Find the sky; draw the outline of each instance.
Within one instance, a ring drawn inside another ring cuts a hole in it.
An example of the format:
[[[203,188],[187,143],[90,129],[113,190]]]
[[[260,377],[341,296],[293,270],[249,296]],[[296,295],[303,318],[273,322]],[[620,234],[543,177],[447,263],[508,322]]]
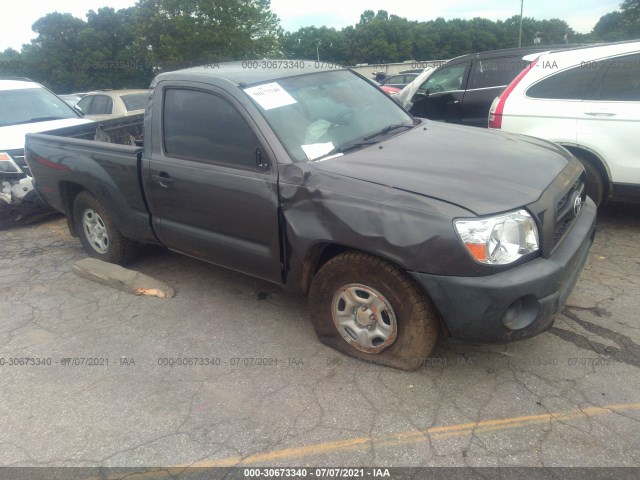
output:
[[[446,19],[483,17],[492,20],[503,20],[520,13],[520,0],[453,0],[420,2],[420,8],[416,8],[417,2],[380,0],[322,0],[318,1],[290,0],[271,0],[271,7],[281,20],[281,26],[287,31],[294,31],[307,26],[325,26],[340,29],[358,22],[364,10],[385,10],[389,13],[412,20],[424,21],[442,17]],[[15,8],[7,7],[9,0],[4,0],[1,8],[0,51],[10,48],[20,51],[22,44],[28,43],[36,36],[30,27],[38,19],[51,12],[69,13],[86,21],[87,11],[107,7],[118,9],[133,6],[137,0],[20,0]],[[622,0],[524,0],[524,17],[533,17],[539,20],[554,18],[565,20],[571,28],[580,33],[588,33],[602,15],[618,9]]]

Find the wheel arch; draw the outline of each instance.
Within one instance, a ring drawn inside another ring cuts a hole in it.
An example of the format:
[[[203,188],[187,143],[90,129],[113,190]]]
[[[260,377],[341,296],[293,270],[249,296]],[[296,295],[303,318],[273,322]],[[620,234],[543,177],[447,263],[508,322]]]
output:
[[[610,169],[603,157],[593,150],[582,145],[558,142],[560,145],[577,157],[581,157],[588,161],[597,169],[603,180],[605,189],[604,196],[605,199],[611,195],[613,186],[612,185]]]
[[[348,250],[352,250],[351,247],[337,243],[327,242],[321,242],[313,245],[308,249],[301,264],[300,287],[306,295],[309,291],[313,279],[320,268],[332,258]]]
[[[89,182],[90,186],[74,179],[61,181],[58,185],[58,189],[63,210],[67,218],[68,227],[72,236],[78,236],[73,219],[74,214],[73,207],[75,199],[82,191],[88,192],[101,201],[105,209],[109,212],[116,227],[129,239],[143,243],[159,243],[152,228],[150,221],[150,215],[145,206],[141,209],[131,205],[124,193],[116,188],[103,188],[102,184]]]
[[[73,207],[75,199],[82,191],[87,191],[91,193],[95,196],[95,193],[90,191],[88,188],[76,182],[70,181],[62,181],[59,185],[59,191],[62,204],[67,220],[69,230],[72,236],[78,237],[78,233],[73,220]]]
[[[308,293],[312,282],[316,274],[328,261],[342,253],[349,251],[361,253],[377,257],[395,266],[401,270],[407,273],[407,268],[396,261],[384,255],[348,245],[335,242],[320,242],[311,246],[307,251],[302,262],[300,280],[300,286],[305,294]]]

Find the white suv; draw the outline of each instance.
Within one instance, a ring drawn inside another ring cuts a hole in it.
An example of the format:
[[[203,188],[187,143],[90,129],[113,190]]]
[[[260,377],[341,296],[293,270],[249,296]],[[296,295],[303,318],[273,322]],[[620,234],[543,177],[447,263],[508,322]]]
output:
[[[598,205],[607,199],[634,200],[640,197],[640,40],[555,51],[542,54],[523,70],[493,103],[490,109],[488,127],[546,139],[561,145],[574,154],[584,165],[587,178],[586,192]]]

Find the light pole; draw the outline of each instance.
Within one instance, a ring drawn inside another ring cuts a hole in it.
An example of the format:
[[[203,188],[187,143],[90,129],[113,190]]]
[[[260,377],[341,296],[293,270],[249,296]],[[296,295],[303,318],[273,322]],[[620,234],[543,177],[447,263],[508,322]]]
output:
[[[523,12],[523,1],[525,0],[521,0],[520,23],[519,21],[519,38],[518,47],[521,47],[522,33]]]

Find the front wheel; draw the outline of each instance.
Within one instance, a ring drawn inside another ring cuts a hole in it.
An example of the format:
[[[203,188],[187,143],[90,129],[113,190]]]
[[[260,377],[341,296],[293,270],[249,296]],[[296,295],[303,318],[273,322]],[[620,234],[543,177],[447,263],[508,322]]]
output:
[[[437,313],[427,297],[404,272],[394,265],[375,256],[357,252],[347,252],[334,257],[322,267],[313,280],[309,296],[310,315],[317,335],[322,342],[348,355],[365,360],[405,370],[413,370],[421,366],[435,344],[438,330]]]
[[[100,201],[94,195],[87,191],[83,191],[75,198],[73,206],[73,219],[82,244],[89,256],[108,262],[123,265],[129,262],[134,258],[137,248],[137,244],[124,237],[112,221],[110,215]]]

